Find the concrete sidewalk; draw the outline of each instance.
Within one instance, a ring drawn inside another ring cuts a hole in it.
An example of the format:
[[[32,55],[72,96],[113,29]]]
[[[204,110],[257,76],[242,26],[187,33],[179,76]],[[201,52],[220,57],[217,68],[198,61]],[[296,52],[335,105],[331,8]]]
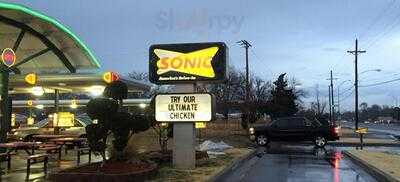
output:
[[[369,132],[363,136],[363,140],[364,146],[379,146],[396,147],[400,147],[400,141],[394,139],[388,134],[372,132]],[[341,136],[339,140],[338,141],[334,141],[328,142],[329,145],[338,146],[359,146],[360,144],[360,139],[358,134],[354,132],[354,130],[350,128],[344,127],[341,130]]]
[[[27,161],[26,159],[28,156],[25,151],[20,150],[17,154],[12,156],[11,168],[8,172],[7,167],[7,162],[1,162],[1,167],[4,173],[1,177],[1,181],[14,182],[26,181],[26,171]],[[63,149],[61,161],[57,161],[57,154],[52,155],[48,164],[48,175],[53,172],[68,168],[73,167],[77,165],[77,153],[73,150],[69,150],[67,156]],[[43,181],[47,181],[44,175],[43,170],[43,163],[40,163],[31,165],[31,169],[29,181],[36,181],[34,182]],[[81,165],[88,163],[88,155],[81,155]],[[101,161],[101,157],[96,155],[92,154],[92,162]]]

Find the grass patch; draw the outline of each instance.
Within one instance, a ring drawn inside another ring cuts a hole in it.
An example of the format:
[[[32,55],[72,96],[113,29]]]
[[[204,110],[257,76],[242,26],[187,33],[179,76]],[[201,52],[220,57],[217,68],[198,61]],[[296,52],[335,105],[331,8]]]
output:
[[[400,181],[400,155],[393,154],[386,152],[369,151],[365,150],[359,151],[361,150],[351,150],[350,153],[365,161],[379,169],[380,169],[396,178],[396,179]]]
[[[151,181],[155,182],[168,181],[188,182],[197,181],[206,181],[221,171],[235,160],[247,154],[252,150],[244,148],[238,148],[240,149],[234,148],[236,149],[231,149],[227,150],[225,155],[218,155],[216,158],[204,159],[196,161],[196,168],[193,170],[185,170],[175,169],[169,164],[165,164],[160,166],[158,173],[158,175],[154,177]]]

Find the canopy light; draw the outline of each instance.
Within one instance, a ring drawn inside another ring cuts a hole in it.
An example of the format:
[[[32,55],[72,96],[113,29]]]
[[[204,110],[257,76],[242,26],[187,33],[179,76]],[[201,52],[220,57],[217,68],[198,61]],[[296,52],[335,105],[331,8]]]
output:
[[[41,104],[39,105],[34,106],[38,109],[43,109],[44,107],[45,106]]]
[[[95,86],[91,86],[88,90],[89,93],[93,96],[99,96],[103,94],[105,87],[103,86],[97,85],[93,85]]]
[[[111,72],[107,72],[103,74],[103,80],[107,83],[113,83],[111,82],[115,81],[119,80],[119,75],[117,73]]]
[[[44,89],[42,87],[38,86],[34,87],[32,87],[31,92],[33,95],[38,96],[42,96],[44,93]]]
[[[138,105],[140,106],[139,107],[143,109],[146,108],[146,104],[142,103]]]
[[[33,101],[32,100],[28,100],[27,103],[28,106],[33,106]]]

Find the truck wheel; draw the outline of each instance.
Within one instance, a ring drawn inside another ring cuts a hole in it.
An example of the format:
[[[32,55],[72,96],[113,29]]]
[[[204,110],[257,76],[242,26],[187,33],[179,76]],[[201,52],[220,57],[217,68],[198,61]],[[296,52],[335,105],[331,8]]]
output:
[[[262,134],[258,135],[257,134],[256,141],[257,145],[262,146],[264,146],[268,144],[268,137],[267,139],[266,135]]]
[[[317,136],[314,141],[314,142],[317,147],[322,148],[326,145],[327,141],[325,137],[321,136]]]

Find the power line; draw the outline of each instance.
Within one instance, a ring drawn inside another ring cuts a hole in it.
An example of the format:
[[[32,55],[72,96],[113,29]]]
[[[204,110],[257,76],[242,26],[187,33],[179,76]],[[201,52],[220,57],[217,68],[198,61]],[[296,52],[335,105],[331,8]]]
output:
[[[341,95],[347,93],[348,91],[352,91],[354,88],[354,86],[352,86],[348,88],[341,92]]]
[[[400,81],[400,78],[395,78],[397,79],[394,79],[386,81],[376,83],[365,85],[361,85],[358,87],[369,87],[381,85],[394,82],[399,81]]]
[[[370,42],[365,45],[367,45],[366,48],[367,49],[371,47],[378,42],[379,42],[379,40],[384,38],[387,35],[394,29],[395,29],[400,22],[399,20],[400,18],[400,13],[398,13],[395,17],[393,22],[386,24],[382,31],[375,36],[377,38],[373,39],[369,39],[371,40]],[[394,5],[393,7],[395,7]]]
[[[379,20],[381,20],[384,15],[391,7],[395,7],[396,6],[392,6],[395,4],[396,0],[393,0],[389,2],[387,6],[385,6],[382,10],[371,22],[367,27],[365,31],[361,34],[359,38],[363,38],[373,27],[374,26],[376,25]],[[330,68],[332,69],[338,66],[339,63],[345,58],[346,54],[345,52],[335,63],[333,67]],[[351,49],[350,48],[353,46],[349,46],[350,47],[345,50]],[[368,46],[369,49],[372,46]],[[379,35],[380,33],[376,34]],[[366,45],[368,45],[367,43]],[[397,21],[397,18],[396,19]],[[367,41],[368,43],[368,40]]]
[[[253,50],[254,49],[250,49],[250,50],[255,57],[257,62],[258,62],[263,65],[266,70],[272,75],[270,76],[274,76],[273,73],[268,67],[265,63],[265,62],[261,60]]]
[[[393,0],[389,2],[382,10],[373,20],[368,26],[366,30],[367,31],[365,31],[361,34],[359,38],[362,39],[368,32],[369,31],[371,30],[374,25],[376,25],[376,24],[391,7],[395,7],[393,5],[396,1],[397,0]]]
[[[340,101],[341,102],[349,98],[353,95],[355,90],[353,88],[352,92],[351,92],[347,95],[343,97]]]

